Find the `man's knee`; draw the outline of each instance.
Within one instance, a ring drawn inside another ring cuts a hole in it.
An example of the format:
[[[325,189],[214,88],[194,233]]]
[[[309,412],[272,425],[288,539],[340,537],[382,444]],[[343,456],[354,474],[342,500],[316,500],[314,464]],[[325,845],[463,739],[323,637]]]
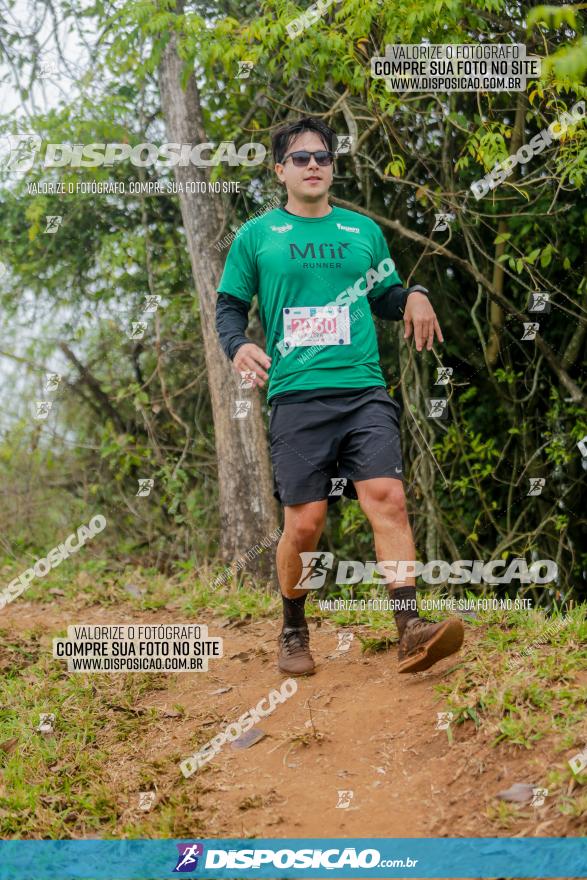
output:
[[[326,513],[322,507],[318,507],[313,504],[307,506],[303,505],[289,516],[286,516],[284,535],[300,549],[311,548],[316,544],[320,537],[324,528]]]
[[[382,517],[389,519],[404,520],[407,516],[407,510],[406,499],[403,484],[400,480],[391,479],[383,483],[377,482],[361,495],[360,504],[367,518]]]

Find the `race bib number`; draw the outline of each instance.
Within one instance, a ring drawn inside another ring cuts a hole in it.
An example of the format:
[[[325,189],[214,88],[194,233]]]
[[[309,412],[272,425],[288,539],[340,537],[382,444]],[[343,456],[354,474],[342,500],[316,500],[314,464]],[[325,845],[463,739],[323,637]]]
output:
[[[341,306],[305,307],[287,308],[283,309],[284,329],[284,347],[287,349],[304,346],[316,346],[347,345],[351,343],[350,332],[349,305]]]

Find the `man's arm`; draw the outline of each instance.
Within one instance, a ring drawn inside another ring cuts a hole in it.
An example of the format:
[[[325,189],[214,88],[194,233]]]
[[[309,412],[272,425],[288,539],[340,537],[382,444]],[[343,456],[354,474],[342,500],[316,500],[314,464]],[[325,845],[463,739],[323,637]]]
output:
[[[431,351],[435,332],[440,343],[444,340],[433,308],[427,296],[428,291],[420,285],[414,285],[406,289],[401,286],[401,279],[395,266],[389,280],[389,286],[385,285],[382,280],[373,286],[369,302],[374,314],[386,320],[404,320],[404,339],[409,339],[413,330],[417,352],[427,342],[427,349]],[[380,266],[384,260],[388,260],[394,265],[389,253],[388,247],[380,227],[374,224],[373,262],[371,267]]]
[[[224,293],[218,293],[216,309],[216,326],[221,346],[225,354],[233,363],[238,373],[251,372],[255,373],[255,386],[264,387],[269,375],[264,371],[270,367],[271,360],[262,349],[247,338],[245,333],[248,323],[248,314],[250,305],[237,297]]]
[[[216,327],[222,349],[228,358],[232,361],[239,347],[250,342],[245,334],[248,323],[248,316],[250,304],[229,294],[221,293],[217,296],[216,313]]]
[[[405,309],[408,297],[412,292],[419,292],[425,295],[428,295],[428,290],[421,285],[416,284],[406,289],[401,284],[397,284],[390,287],[370,303],[372,312],[377,316],[385,320],[403,320]]]
[[[440,343],[444,342],[442,332],[434,310],[428,298],[428,290],[422,286],[417,284],[406,289],[399,285],[395,285],[387,289],[370,303],[373,314],[385,320],[398,320],[403,319],[405,327],[404,339],[408,339],[413,331],[417,351],[421,351],[425,344],[428,351],[432,349],[435,333]]]

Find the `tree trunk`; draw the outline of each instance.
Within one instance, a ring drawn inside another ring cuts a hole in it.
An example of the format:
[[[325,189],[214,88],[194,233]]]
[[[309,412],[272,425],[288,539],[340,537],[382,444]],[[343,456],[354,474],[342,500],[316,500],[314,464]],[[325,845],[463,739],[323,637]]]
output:
[[[175,165],[175,179],[180,189],[179,199],[195,286],[198,296],[208,380],[214,424],[218,470],[220,517],[220,554],[225,563],[236,560],[278,527],[277,505],[272,494],[272,483],[266,435],[258,392],[239,390],[239,377],[221,349],[215,327],[216,287],[223,267],[219,255],[209,245],[217,238],[221,225],[221,196],[197,191],[197,186],[189,188],[186,184],[209,182],[209,169],[190,164],[186,166]],[[162,56],[159,73],[162,108],[168,142],[194,145],[208,140],[204,129],[198,91],[194,76],[190,74],[185,90],[180,83],[184,65],[178,54],[177,34],[172,31]],[[256,572],[269,576],[274,572],[273,553],[256,557]],[[251,409],[245,419],[232,418],[236,400],[251,399]],[[182,14],[184,0],[177,0],[176,13]]]
[[[504,319],[504,312],[500,305],[493,300],[490,304],[490,331],[486,355],[487,364],[492,368],[497,361],[500,349],[500,342]],[[526,93],[519,93],[516,105],[516,112],[510,147],[509,156],[514,155],[523,143],[524,135],[525,115],[528,104]],[[504,291],[504,265],[499,261],[505,250],[505,241],[501,241],[495,246],[494,260],[493,289],[501,295]],[[508,222],[503,218],[499,220],[497,229],[498,235],[504,235],[508,230]],[[514,179],[518,176],[516,168],[512,176]]]

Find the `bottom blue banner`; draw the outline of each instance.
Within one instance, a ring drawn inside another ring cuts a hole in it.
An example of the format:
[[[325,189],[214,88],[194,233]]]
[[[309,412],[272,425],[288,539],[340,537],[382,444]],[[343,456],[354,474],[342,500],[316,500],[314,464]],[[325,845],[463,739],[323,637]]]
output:
[[[587,840],[583,838],[508,838],[398,839],[357,838],[353,839],[286,839],[158,840],[0,841],[0,880],[22,880],[29,877],[39,880],[161,880],[181,874],[211,878],[346,878],[491,878],[587,878]]]

